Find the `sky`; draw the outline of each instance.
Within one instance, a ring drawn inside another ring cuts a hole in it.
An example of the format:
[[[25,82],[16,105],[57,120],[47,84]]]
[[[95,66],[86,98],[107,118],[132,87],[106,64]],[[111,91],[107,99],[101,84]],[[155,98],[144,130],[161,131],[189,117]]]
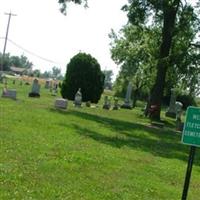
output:
[[[23,54],[34,64],[34,69],[39,69],[43,72],[46,70],[51,70],[53,66],[61,68],[63,73],[65,73],[67,64],[73,56],[80,52],[84,52],[89,53],[98,60],[102,70],[113,70],[115,77],[120,68],[112,61],[110,53],[110,40],[108,36],[112,28],[116,31],[120,30],[121,27],[127,23],[127,17],[125,12],[121,11],[121,7],[127,3],[127,0],[88,0],[89,8],[85,9],[83,6],[72,4],[68,4],[67,15],[65,16],[59,12],[60,5],[56,2],[59,0],[5,0],[7,1],[0,0],[0,51],[3,52],[5,34],[8,21],[8,15],[4,14],[11,12],[18,16],[12,16],[11,18],[6,49],[6,53],[19,56]]]

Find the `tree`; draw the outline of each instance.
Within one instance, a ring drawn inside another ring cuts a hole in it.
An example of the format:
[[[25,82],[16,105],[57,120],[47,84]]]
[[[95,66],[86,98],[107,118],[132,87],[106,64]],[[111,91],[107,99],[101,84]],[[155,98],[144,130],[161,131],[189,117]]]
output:
[[[55,66],[52,68],[52,72],[53,78],[57,78],[61,73],[61,69]]]
[[[34,69],[36,70],[33,70],[32,74],[34,77],[38,77],[39,78],[41,74],[40,70],[38,69]]]
[[[11,54],[7,53],[4,55],[3,64],[3,71],[9,71],[10,69],[11,64],[10,55]],[[0,53],[0,62],[2,65],[1,61],[2,63],[2,56],[3,58],[2,53]]]
[[[19,56],[21,57],[17,56],[11,56],[10,59],[11,65],[16,66],[14,67],[24,68],[28,68],[26,69],[30,68],[28,69],[32,68],[33,64],[33,63],[29,61],[27,57],[23,55]]]
[[[66,15],[67,2],[68,3],[72,2],[76,4],[80,4],[84,2],[83,1],[85,2],[84,6],[87,7],[87,0],[58,0],[58,1],[61,6],[60,11],[64,14]]]
[[[50,71],[43,71],[45,72],[40,75],[44,78],[51,78],[52,76],[52,72]]]
[[[103,91],[104,81],[104,74],[100,71],[100,66],[96,59],[91,56],[90,54],[83,53],[79,53],[72,58],[67,66],[67,69],[64,81],[63,81],[61,89],[61,93],[63,97],[72,100],[74,100],[75,95],[78,89],[81,88],[82,97],[84,102],[89,101],[94,102],[92,103],[97,103],[100,98]]]
[[[110,35],[111,41],[111,52],[112,58],[116,63],[121,65],[121,69],[118,76],[116,81],[114,87],[116,91],[116,95],[122,94],[125,95],[127,86],[130,81],[133,86],[133,107],[135,107],[137,100],[141,94],[147,93],[155,79],[155,57],[157,56],[158,52],[156,48],[158,45],[159,37],[155,37],[158,35],[159,29],[154,27],[155,28],[139,28],[136,26],[128,24],[121,29],[118,36],[113,30]],[[153,40],[152,38],[157,38]]]
[[[160,1],[148,0],[146,1],[138,0],[131,2],[130,6],[123,7],[128,12],[128,16],[131,23],[140,26],[144,26],[146,21],[150,15],[154,14],[154,22],[159,22],[162,28],[161,43],[160,43],[158,59],[157,60],[157,68],[156,79],[152,89],[150,99],[149,106],[153,105],[157,106],[158,111],[153,117],[158,120],[160,119],[160,115],[162,99],[164,90],[166,77],[170,64],[170,52],[172,48],[173,40],[176,34],[176,28],[180,22],[185,22],[181,19],[185,18],[186,15],[181,15],[185,10],[189,10],[193,12],[187,13],[187,18],[186,25],[192,21],[192,17],[197,19],[197,17],[193,11],[192,7],[186,3],[185,6],[181,0],[166,0]]]
[[[30,62],[26,56],[22,55],[20,57],[18,56],[12,56],[8,53],[6,54],[5,54],[3,62],[3,67],[4,71],[10,71],[10,67],[13,66],[21,68],[26,68],[28,69],[32,68],[33,64],[34,63]],[[2,58],[2,54],[0,54],[0,62]]]

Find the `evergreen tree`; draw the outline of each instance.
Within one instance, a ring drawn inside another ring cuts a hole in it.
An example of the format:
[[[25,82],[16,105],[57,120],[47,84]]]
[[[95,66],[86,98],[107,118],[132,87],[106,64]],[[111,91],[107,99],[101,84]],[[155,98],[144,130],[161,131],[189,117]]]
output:
[[[101,71],[100,66],[96,59],[91,56],[90,54],[83,53],[79,53],[72,58],[67,66],[67,70],[66,73],[65,78],[62,84],[61,91],[63,98],[66,98],[70,100],[74,100],[75,95],[78,89],[81,88],[82,98],[84,102],[89,101],[93,103],[97,103],[100,98],[103,91],[104,81],[104,75]]]

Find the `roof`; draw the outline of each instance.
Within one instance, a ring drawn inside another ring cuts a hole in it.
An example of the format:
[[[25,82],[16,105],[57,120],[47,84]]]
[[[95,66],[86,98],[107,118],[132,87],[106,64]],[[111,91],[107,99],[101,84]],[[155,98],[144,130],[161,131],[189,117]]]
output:
[[[11,71],[19,73],[22,73],[28,69],[24,68],[21,68],[12,66],[10,67]]]

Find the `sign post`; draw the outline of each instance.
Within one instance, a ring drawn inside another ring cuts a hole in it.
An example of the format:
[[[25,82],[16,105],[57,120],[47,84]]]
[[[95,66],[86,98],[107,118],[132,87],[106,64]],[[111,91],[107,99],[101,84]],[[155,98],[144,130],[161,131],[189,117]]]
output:
[[[196,147],[199,147],[200,145],[200,108],[189,106],[186,113],[186,120],[184,126],[182,137],[182,143],[186,144],[191,146],[190,150],[190,154],[188,160],[188,164],[185,179],[184,187],[182,195],[182,200],[186,200],[190,181],[190,179],[192,171],[193,162],[195,154]]]
[[[190,154],[189,156],[187,169],[185,177],[185,181],[182,195],[182,200],[186,200],[187,199],[187,195],[190,181],[190,179],[192,171],[193,162],[195,154],[196,147],[192,146],[191,146],[190,150]]]

